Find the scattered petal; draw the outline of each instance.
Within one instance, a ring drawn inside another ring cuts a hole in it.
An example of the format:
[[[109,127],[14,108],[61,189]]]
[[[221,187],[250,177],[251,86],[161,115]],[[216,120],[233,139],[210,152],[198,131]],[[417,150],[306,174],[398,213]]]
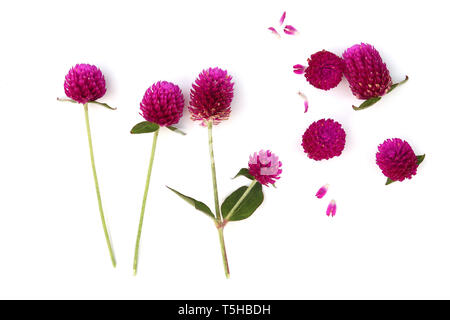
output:
[[[327,208],[326,215],[327,213],[327,217],[328,216],[334,217],[336,214],[336,209],[337,209],[335,200],[331,200]]]
[[[275,28],[271,27],[269,27],[268,30],[269,30],[275,35],[279,38],[281,37],[280,35]]]
[[[308,111],[309,107],[309,103],[307,98],[306,95],[305,95],[301,92],[299,90],[298,94],[305,100],[304,103],[305,109],[305,113]]]
[[[289,35],[296,35],[298,32],[296,28],[291,25],[286,25],[284,29],[284,33],[285,33]]]
[[[284,22],[286,17],[286,12],[283,12],[283,13],[280,19],[280,26],[283,25]]]
[[[298,74],[302,74],[304,73],[306,68],[305,67],[305,66],[298,64],[293,66],[294,72],[294,73]]]
[[[322,199],[326,194],[328,190],[329,186],[328,184],[327,184],[323,186],[317,191],[316,196],[318,199]]]

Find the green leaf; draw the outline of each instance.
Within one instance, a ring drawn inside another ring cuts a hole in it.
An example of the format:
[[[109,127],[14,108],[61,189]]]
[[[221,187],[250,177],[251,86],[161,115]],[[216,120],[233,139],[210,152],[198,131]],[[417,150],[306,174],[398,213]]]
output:
[[[406,79],[398,83],[392,85],[388,92],[389,93],[391,92],[399,86],[405,83],[409,80],[409,77],[407,76],[404,78]]]
[[[250,217],[261,204],[264,199],[264,195],[262,190],[262,186],[259,182],[255,185],[247,196],[242,202],[231,217],[228,219],[231,221],[237,221],[246,219]],[[235,191],[225,199],[221,206],[222,216],[226,217],[231,210],[248,188],[247,186],[242,186]]]
[[[186,135],[187,134],[178,128],[173,126],[168,126],[167,128],[172,131],[173,131],[182,135]]]
[[[143,121],[143,122],[137,124],[131,129],[131,133],[133,134],[137,134],[148,133],[156,131],[160,128],[158,124],[147,121]]]
[[[420,165],[424,160],[426,155],[424,154],[425,155],[420,155],[416,156],[417,158],[417,164]],[[394,181],[389,178],[388,177],[385,185],[388,185],[395,182],[396,181]]]
[[[59,98],[58,96],[57,101],[64,102],[79,103],[71,99],[67,98]]]
[[[370,107],[371,106],[372,106],[380,100],[381,100],[381,97],[375,97],[364,101],[359,107],[354,106],[354,105],[352,106],[355,111],[357,111],[365,109]]]
[[[380,100],[381,100],[382,97],[373,97],[375,98],[371,98],[363,102],[359,107],[353,106],[353,109],[356,111],[362,110],[368,108],[372,106]],[[390,89],[389,89],[387,93],[389,93],[391,92],[399,86],[405,83],[410,79],[408,78],[410,77],[406,76],[405,80],[402,81],[398,83],[392,85]]]
[[[112,107],[105,103],[103,103],[95,101],[89,101],[89,103],[97,104],[111,110],[117,110],[117,108]]]
[[[234,179],[240,176],[242,176],[246,177],[251,180],[254,180],[255,179],[249,172],[248,168],[242,168],[233,178]]]
[[[198,210],[204,213],[211,218],[215,220],[215,216],[214,215],[208,206],[202,202],[196,200],[190,197],[186,196],[175,190],[167,186],[166,185],[167,188],[176,194],[181,198],[193,206]]]

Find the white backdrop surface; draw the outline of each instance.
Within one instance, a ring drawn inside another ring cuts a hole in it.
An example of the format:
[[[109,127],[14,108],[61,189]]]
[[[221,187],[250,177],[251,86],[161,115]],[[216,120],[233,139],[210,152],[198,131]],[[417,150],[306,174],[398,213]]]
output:
[[[0,259],[0,298],[251,299],[450,298],[450,223],[447,182],[449,177],[448,110],[448,2],[442,1],[188,1],[43,1],[2,1],[0,5]],[[186,98],[192,83],[202,69],[217,66],[227,69],[236,81],[231,119],[214,128],[215,150],[221,200],[247,180],[230,180],[241,167],[245,167],[250,153],[267,147],[280,156],[284,170],[276,189],[265,189],[265,204],[248,220],[227,225],[225,235],[232,279],[224,278],[217,233],[211,221],[164,188],[166,184],[213,206],[206,129],[191,121],[187,111],[179,126],[189,134],[184,137],[167,131],[160,134],[144,224],[138,277],[132,275],[133,250],[152,139],[152,135],[131,136],[128,131],[140,120],[139,103],[147,87],[161,79],[180,85]],[[304,62],[314,52],[325,49],[341,54],[347,47],[360,42],[372,43],[380,51],[396,83],[408,75],[411,80],[368,110],[354,112],[350,106],[357,102],[345,82],[327,93],[314,88],[292,72],[292,65]],[[102,100],[119,109],[115,112],[91,105],[90,110],[94,148],[104,206],[118,262],[116,270],[111,267],[97,209],[82,107],[55,101],[64,96],[63,83],[66,72],[76,63],[97,64],[105,75],[108,91]],[[384,186],[385,178],[374,162],[377,145],[393,136],[408,140],[417,154],[428,155],[411,181]],[[312,121],[330,117],[342,123],[347,133],[347,144],[342,156],[322,163],[308,159],[299,145],[302,134]],[[299,29],[299,36],[276,38],[268,30],[286,9],[288,23]],[[337,200],[337,216],[331,220],[324,213],[330,199]],[[319,186],[330,183],[329,195],[321,201],[313,197]],[[309,96],[310,111],[305,114],[298,90]]]

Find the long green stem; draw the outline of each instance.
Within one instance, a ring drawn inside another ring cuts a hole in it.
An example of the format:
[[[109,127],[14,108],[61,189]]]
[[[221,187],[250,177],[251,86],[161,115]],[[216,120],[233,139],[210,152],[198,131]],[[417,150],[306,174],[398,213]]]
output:
[[[216,222],[217,226],[222,256],[225,274],[228,279],[230,275],[225,245],[223,231],[222,219],[220,211],[217,183],[215,163],[214,156],[213,146],[212,127],[213,124],[211,120],[208,124],[208,137],[210,157],[212,178],[213,187],[214,195],[215,208],[216,218]]]
[[[231,218],[239,206],[247,196],[255,185],[256,185],[257,181],[258,180],[253,180],[249,186],[244,193],[232,208],[227,215],[224,220],[225,223]]]
[[[102,204],[99,186],[94,158],[93,148],[91,135],[89,119],[88,110],[88,103],[84,104],[85,118],[89,144],[92,169],[94,178],[99,209],[104,233],[113,267],[116,267],[116,262],[109,235],[105,220]]]
[[[146,204],[148,194],[149,184],[151,176],[152,170],[155,154],[159,129],[154,132],[153,139],[152,149],[150,159],[147,176],[144,194],[142,204],[139,223],[137,236],[136,240],[135,251],[133,266],[133,272],[135,276],[137,274],[137,270],[139,251],[140,241],[142,230],[143,223]]]

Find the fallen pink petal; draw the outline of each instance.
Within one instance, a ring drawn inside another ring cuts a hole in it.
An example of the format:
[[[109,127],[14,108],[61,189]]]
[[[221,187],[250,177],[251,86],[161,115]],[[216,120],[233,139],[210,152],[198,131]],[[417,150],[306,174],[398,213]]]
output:
[[[304,111],[305,113],[308,112],[309,107],[309,103],[307,98],[306,95],[305,96],[302,92],[298,92],[299,95],[305,100],[304,103],[305,111]]]
[[[331,200],[329,204],[326,212],[327,216],[329,216],[334,217],[336,214],[336,210],[337,208],[335,200]]]
[[[284,29],[284,33],[285,33],[289,35],[296,35],[298,32],[296,28],[291,25],[286,25]]]
[[[322,199],[326,194],[328,190],[329,186],[328,184],[323,186],[317,191],[316,196],[318,199]]]
[[[268,30],[269,30],[275,35],[280,38],[281,37],[280,35],[275,28],[271,27],[269,27]]]
[[[286,17],[286,12],[283,12],[283,13],[280,19],[280,26],[283,25],[284,22]]]
[[[298,74],[302,74],[304,73],[306,68],[305,67],[305,66],[298,64],[293,66],[294,72],[294,73]]]

